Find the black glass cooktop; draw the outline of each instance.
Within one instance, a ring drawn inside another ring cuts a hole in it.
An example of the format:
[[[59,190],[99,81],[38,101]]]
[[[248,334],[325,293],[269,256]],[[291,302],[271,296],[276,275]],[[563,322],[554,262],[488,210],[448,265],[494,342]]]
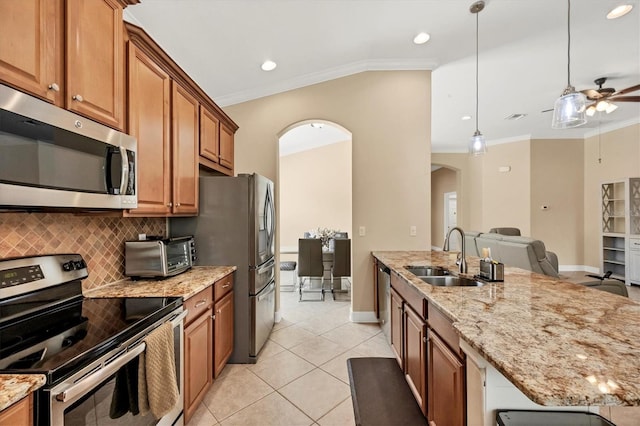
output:
[[[59,295],[72,295],[79,284],[74,282],[55,287],[55,294],[40,293],[0,302],[0,373],[15,373],[24,372],[45,374],[49,385],[56,383],[117,346],[127,341],[181,305],[183,298],[120,298],[88,299],[77,296],[65,299]]]

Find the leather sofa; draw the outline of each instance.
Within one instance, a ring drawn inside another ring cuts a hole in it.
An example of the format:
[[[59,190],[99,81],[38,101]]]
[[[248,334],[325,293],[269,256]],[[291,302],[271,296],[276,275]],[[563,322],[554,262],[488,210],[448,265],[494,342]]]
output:
[[[482,257],[482,248],[489,248],[493,259],[506,265],[528,270],[538,273],[554,277],[558,277],[558,259],[555,253],[547,251],[543,242],[529,237],[505,235],[493,232],[489,233],[482,233],[474,231],[469,231],[465,233],[465,243],[466,253],[473,256]]]
[[[558,259],[555,253],[547,251],[543,242],[532,238],[514,235],[504,235],[508,234],[514,234],[517,228],[492,228],[490,233],[482,233],[475,231],[465,231],[465,248],[468,255],[481,257],[483,248],[491,248],[491,258],[506,265],[528,270],[554,277],[559,277],[558,270]],[[604,279],[582,282],[578,283],[592,288],[628,297],[628,291],[624,283],[614,279]]]

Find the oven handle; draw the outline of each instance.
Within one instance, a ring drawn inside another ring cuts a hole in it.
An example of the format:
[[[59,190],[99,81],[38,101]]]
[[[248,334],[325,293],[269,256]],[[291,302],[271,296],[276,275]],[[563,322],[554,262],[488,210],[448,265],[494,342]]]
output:
[[[142,342],[122,356],[84,379],[65,390],[59,393],[54,397],[61,402],[65,402],[83,394],[93,388],[103,380],[116,372],[124,365],[146,350],[146,343]]]

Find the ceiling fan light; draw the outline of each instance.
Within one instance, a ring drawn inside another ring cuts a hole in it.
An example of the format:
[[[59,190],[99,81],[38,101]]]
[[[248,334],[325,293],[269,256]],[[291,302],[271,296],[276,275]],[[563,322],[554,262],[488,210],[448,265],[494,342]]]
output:
[[[470,139],[469,146],[469,154],[476,156],[486,154],[487,150],[486,140],[478,129]]]
[[[594,105],[590,105],[586,110],[586,115],[590,117],[594,116],[596,111],[596,109]]]
[[[605,111],[609,106],[610,105],[609,102],[603,100],[596,103],[596,110],[600,112]]]
[[[618,106],[612,103],[607,103],[609,104],[605,110],[607,114],[608,114],[614,111],[618,108]]]
[[[586,107],[586,98],[583,93],[572,91],[566,92],[572,87],[568,87],[565,91],[565,93],[555,101],[552,122],[552,129],[566,129],[581,126],[587,122],[585,115]]]
[[[609,11],[607,15],[606,14],[607,19],[616,19],[621,17],[625,15],[631,11],[633,7],[633,5],[629,4],[624,4],[616,7]]]

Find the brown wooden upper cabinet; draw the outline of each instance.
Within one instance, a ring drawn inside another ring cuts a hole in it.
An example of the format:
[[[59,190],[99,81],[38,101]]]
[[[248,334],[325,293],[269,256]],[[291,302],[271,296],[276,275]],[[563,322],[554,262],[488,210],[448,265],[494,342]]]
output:
[[[137,154],[138,166],[138,208],[125,213],[131,216],[169,216],[172,211],[171,162],[171,137],[170,133],[171,83],[169,75],[145,53],[132,42],[128,42],[128,113],[129,121],[128,132],[138,140]]]
[[[0,23],[4,36],[0,38],[0,80],[14,87],[99,122],[120,130],[124,130],[124,74],[125,70],[122,11],[124,6],[121,0],[0,0]]]
[[[173,81],[172,86],[172,165],[173,199],[172,214],[177,215],[197,215],[198,209],[198,153],[197,149],[199,134],[199,105],[197,99],[179,84]]]
[[[234,167],[234,130],[220,120],[211,110],[201,106],[200,113],[200,165],[224,174],[232,176]]]

